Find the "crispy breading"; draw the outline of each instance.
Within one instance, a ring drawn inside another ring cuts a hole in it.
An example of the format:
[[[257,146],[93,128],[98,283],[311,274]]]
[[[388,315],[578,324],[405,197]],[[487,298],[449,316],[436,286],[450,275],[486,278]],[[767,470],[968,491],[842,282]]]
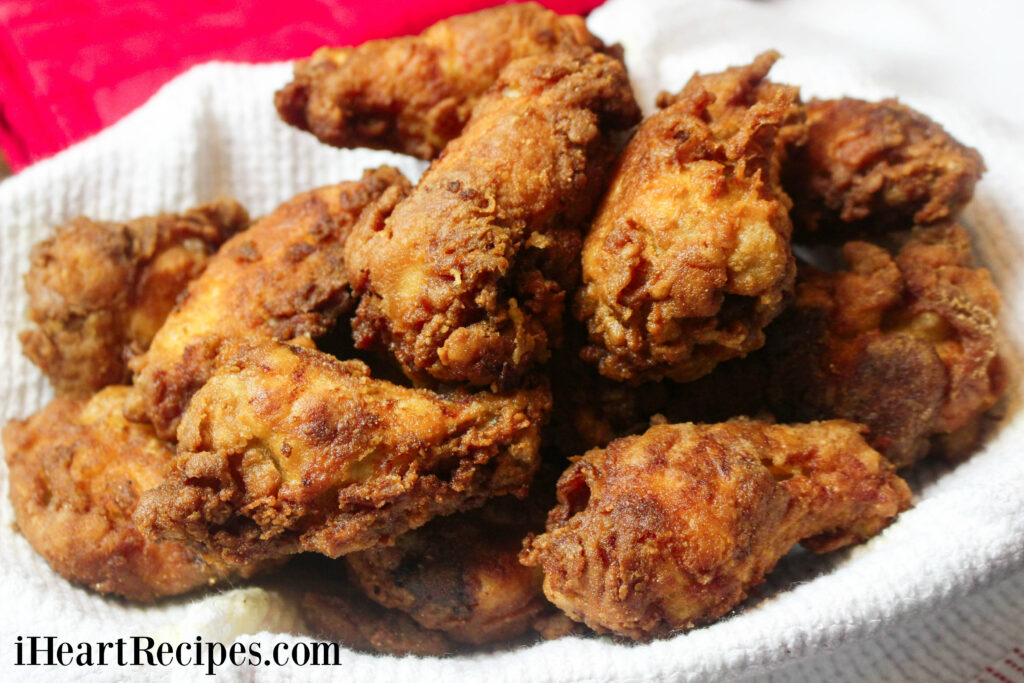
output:
[[[365,173],[360,181],[344,182],[299,194],[228,242],[212,260],[203,275],[190,284],[183,299],[157,333],[148,352],[132,361],[136,387],[126,411],[129,419],[151,422],[162,438],[173,440],[178,421],[191,396],[208,379],[220,340],[234,338],[270,338],[311,344],[310,340],[329,331],[338,316],[351,310],[352,304],[343,255],[344,244],[359,213],[389,190],[407,187],[407,180],[395,169],[386,166]]]
[[[353,327],[358,348],[385,346],[399,360],[408,376],[420,382],[435,380],[507,387],[514,384],[559,341],[566,294],[578,281],[581,226],[597,199],[613,150],[610,134],[634,123],[639,115],[622,63],[597,52],[584,57],[560,53],[521,59],[509,65],[477,105],[462,135],[451,142],[407,197],[364,214],[349,239],[345,257],[354,291],[362,296]]]
[[[785,294],[791,289],[795,268],[790,246],[789,200],[779,182],[779,169],[785,148],[784,140],[801,135],[802,113],[797,89],[764,80],[778,53],[763,53],[750,65],[732,68],[720,74],[695,75],[679,95],[660,98],[665,107],[644,121],[620,158],[610,186],[585,241],[582,254],[583,285],[576,298],[576,316],[587,324],[591,342],[582,355],[606,376],[619,381],[655,380],[664,377],[683,382],[700,378],[722,361],[748,353],[764,344],[763,327],[781,311]]]
[[[163,214],[120,222],[97,222],[81,216],[58,228],[55,235],[36,244],[31,251],[31,267],[24,279],[29,299],[29,318],[36,326],[19,334],[25,354],[47,375],[58,394],[81,399],[108,385],[128,382],[130,378],[127,361],[146,350],[187,283],[202,272],[211,256],[225,240],[248,226],[249,218],[244,208],[232,199],[220,199],[179,214]]]
[[[440,631],[456,642],[478,644],[508,640],[525,633],[537,619],[548,614],[551,609],[541,590],[542,576],[539,570],[521,565],[517,558],[527,533],[543,530],[545,513],[554,501],[550,491],[540,491],[523,502],[507,496],[490,501],[480,509],[437,519],[422,527],[398,537],[393,546],[372,548],[347,555],[343,558],[353,579],[368,597],[383,606],[407,613],[423,627]],[[551,502],[542,506],[530,502],[537,497]]]
[[[605,51],[603,43],[588,32],[581,16],[561,16],[534,3],[505,5],[443,20],[416,36],[370,41],[355,47],[327,47],[317,50],[310,59],[295,63],[294,79],[275,95],[275,104],[283,121],[314,134],[323,142],[338,147],[366,147],[396,151],[432,160],[452,138],[458,137],[477,101],[498,77],[502,67],[517,59],[558,50]]]
[[[996,338],[1000,296],[986,269],[975,267],[968,235],[959,225],[952,223],[914,229],[895,256],[879,246],[853,240],[842,248],[848,269],[826,274],[809,266],[801,267],[794,306],[773,326],[763,360],[768,408],[782,420],[803,420],[839,417],[866,424],[870,429],[869,442],[899,466],[908,465],[927,453],[935,437],[973,431],[984,412],[993,406],[1004,391],[1006,380]]]
[[[316,634],[352,649],[396,655],[440,656],[455,650],[457,646],[444,633],[425,628],[403,612],[382,607],[351,587],[339,587],[328,593],[305,593],[301,605],[301,614]]]
[[[260,565],[234,565],[175,543],[154,543],[139,535],[131,518],[141,496],[160,482],[175,452],[171,446],[157,438],[150,427],[125,421],[120,410],[129,387],[111,385],[85,401],[57,397],[46,408],[25,420],[12,420],[3,429],[3,443],[10,479],[10,496],[19,530],[56,572],[67,579],[102,593],[114,593],[144,603],[253,574]]]
[[[549,515],[546,533],[528,540],[520,560],[544,570],[544,592],[561,610],[599,632],[609,632],[635,639],[663,636],[724,615],[735,607],[793,545],[799,541],[819,552],[854,543],[876,534],[910,503],[910,490],[881,455],[869,448],[860,435],[860,426],[842,420],[792,426],[740,420],[716,424],[657,425],[640,436],[626,437],[578,458],[558,481],[558,505]]]
[[[797,241],[845,240],[857,233],[901,229],[913,224],[927,224],[953,219],[973,196],[974,187],[986,168],[978,151],[960,143],[929,118],[891,98],[877,103],[842,97],[836,100],[812,100],[806,105],[808,129],[805,146],[794,151],[794,163],[787,168],[786,186],[796,200]]]
[[[164,484],[145,494],[134,519],[148,538],[176,540],[212,549],[229,559],[246,560],[312,550],[333,557],[391,541],[435,516],[480,506],[488,497],[510,493],[524,496],[538,464],[539,432],[550,408],[550,395],[544,387],[503,395],[457,392],[443,395],[371,379],[367,367],[359,361],[340,361],[321,352],[272,341],[255,344],[222,344],[218,370],[193,397],[178,428],[178,455]]]

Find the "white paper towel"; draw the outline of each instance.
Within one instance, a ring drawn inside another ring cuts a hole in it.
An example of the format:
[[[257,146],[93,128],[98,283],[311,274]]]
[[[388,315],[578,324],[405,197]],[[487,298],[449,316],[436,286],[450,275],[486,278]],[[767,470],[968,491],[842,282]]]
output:
[[[432,659],[378,657],[344,651],[340,670],[308,667],[223,668],[220,680],[343,678],[359,681],[470,679],[530,681],[691,679],[776,675],[786,679],[893,677],[961,680],[1024,634],[1023,620],[999,612],[1017,604],[1024,579],[1024,421],[1019,412],[1024,322],[1024,145],[1019,115],[1022,91],[1012,60],[1021,47],[1009,40],[1022,12],[1008,3],[898,1],[818,2],[812,0],[685,2],[614,0],[591,15],[590,25],[603,39],[623,42],[640,103],[649,110],[658,89],[678,89],[695,69],[710,71],[746,61],[765,48],[778,48],[784,55],[772,77],[802,86],[806,95],[900,96],[982,151],[989,169],[965,218],[980,256],[1004,293],[1004,349],[1012,379],[1006,419],[980,453],[957,468],[929,465],[913,477],[917,504],[880,536],[860,547],[821,558],[795,553],[785,559],[758,596],[733,615],[705,629],[644,645],[617,644],[606,638],[565,639],[494,653]],[[290,67],[211,64],[197,68],[168,85],[147,104],[115,127],[0,184],[0,421],[34,412],[52,396],[40,373],[22,357],[15,333],[25,327],[26,301],[19,276],[27,269],[29,247],[57,225],[80,213],[109,220],[180,209],[222,194],[237,196],[256,216],[308,187],[359,177],[363,168],[392,163],[414,178],[424,164],[382,152],[334,150],[278,122],[272,104],[272,92],[289,79]],[[25,679],[67,676],[71,670],[13,667],[16,636],[55,635],[68,642],[146,635],[173,642],[195,638],[259,640],[268,652],[273,642],[296,642],[297,619],[288,590],[269,583],[143,608],[104,598],[65,583],[13,530],[5,472],[0,472],[0,530],[4,551],[0,574],[0,671]],[[152,678],[199,678],[201,669],[133,668],[131,674]],[[106,681],[126,674],[113,668],[87,667],[72,674]],[[965,628],[974,635],[1000,623],[991,638],[961,637]]]

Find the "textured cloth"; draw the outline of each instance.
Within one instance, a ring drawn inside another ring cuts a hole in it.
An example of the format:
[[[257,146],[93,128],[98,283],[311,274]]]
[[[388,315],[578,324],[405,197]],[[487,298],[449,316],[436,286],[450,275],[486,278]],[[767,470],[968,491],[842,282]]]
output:
[[[147,100],[164,83],[194,65],[213,60],[265,62],[305,57],[321,45],[351,45],[378,38],[415,33],[445,16],[499,4],[499,0],[393,0],[379,3],[350,0],[51,0],[44,2],[0,0],[0,147],[15,171],[112,124]],[[542,4],[563,13],[581,13],[598,5],[600,0],[540,0]]]
[[[695,69],[710,71],[746,61],[763,49],[777,46],[785,56],[773,76],[802,86],[805,95],[880,97],[897,93],[983,153],[989,169],[964,217],[978,252],[1006,297],[1001,323],[1011,382],[1005,418],[975,457],[957,467],[927,462],[911,476],[916,505],[881,535],[858,547],[821,557],[794,551],[741,609],[711,626],[644,645],[619,644],[607,638],[572,638],[492,652],[437,659],[379,657],[344,651],[341,670],[307,667],[221,668],[219,680],[306,680],[330,676],[358,681],[481,680],[495,681],[716,680],[745,677],[791,680],[965,680],[1000,662],[1024,635],[1022,593],[1024,582],[1024,420],[1020,408],[1024,313],[1024,154],[1011,64],[998,58],[1012,51],[1001,42],[1020,22],[1011,17],[987,23],[954,0],[947,3],[882,0],[824,3],[817,0],[660,3],[614,0],[591,15],[591,28],[604,39],[623,41],[641,102],[649,109],[658,88],[677,89]],[[28,415],[51,397],[42,375],[20,355],[15,332],[24,327],[26,301],[20,282],[31,244],[75,214],[115,219],[179,208],[228,192],[259,215],[301,189],[358,176],[362,168],[390,162],[415,175],[424,165],[385,153],[330,149],[276,121],[271,94],[290,76],[287,64],[252,67],[214,64],[200,67],[171,83],[142,108],[109,130],[0,184],[0,418]],[[270,577],[251,586],[142,608],[97,596],[60,580],[11,528],[12,514],[6,499],[6,476],[1,476],[0,527],[5,557],[0,566],[0,667],[10,667],[16,635],[58,635],[65,640],[94,640],[136,634],[174,643],[195,638],[271,643],[304,640],[293,601],[300,587]],[[67,671],[23,667],[7,672],[6,679],[66,675]],[[133,669],[135,675],[199,677],[200,669]],[[117,678],[117,670],[97,668],[85,673],[104,679]],[[970,55],[993,54],[992,64]]]

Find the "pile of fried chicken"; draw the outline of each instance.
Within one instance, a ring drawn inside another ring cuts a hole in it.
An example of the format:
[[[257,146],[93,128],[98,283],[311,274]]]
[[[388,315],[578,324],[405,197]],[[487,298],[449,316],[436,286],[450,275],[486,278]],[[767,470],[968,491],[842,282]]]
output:
[[[751,64],[693,77],[643,121],[618,46],[606,46],[578,18],[519,3],[448,19],[415,36],[316,51],[274,99],[282,119],[333,146],[390,149],[433,162],[415,186],[390,166],[298,195],[256,221],[234,200],[221,199],[178,214],[104,223],[78,217],[35,247],[26,281],[33,327],[20,336],[26,353],[51,380],[58,396],[38,414],[6,424],[3,441],[18,529],[58,574],[97,591],[146,602],[278,570],[297,553],[321,553],[338,576],[337,591],[308,593],[301,606],[312,631],[355,648],[394,653],[438,654],[535,633],[548,638],[589,631],[643,641],[705,624],[734,610],[797,543],[821,554],[871,539],[911,505],[911,491],[898,473],[932,452],[960,459],[975,449],[1006,383],[996,341],[1000,296],[986,270],[974,264],[968,235],[956,221],[984,170],[982,158],[923,115],[893,100],[802,100],[798,88],[766,79],[778,53],[762,53]],[[816,256],[823,269],[794,257],[794,243]]]

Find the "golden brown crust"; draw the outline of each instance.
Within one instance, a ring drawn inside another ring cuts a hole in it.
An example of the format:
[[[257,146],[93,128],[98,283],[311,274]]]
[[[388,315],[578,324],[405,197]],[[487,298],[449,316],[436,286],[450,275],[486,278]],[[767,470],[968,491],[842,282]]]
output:
[[[534,3],[506,5],[442,20],[419,35],[367,42],[357,47],[321,48],[308,60],[296,62],[294,80],[277,93],[274,102],[283,121],[316,135],[322,142],[339,147],[368,147],[405,153],[432,160],[448,142],[459,135],[477,101],[494,82],[504,66],[519,58],[560,50],[604,50],[604,44],[588,32],[581,16],[561,16]]]
[[[765,383],[769,407],[780,419],[801,420],[841,417],[866,424],[870,429],[869,441],[899,466],[908,465],[928,453],[931,439],[969,428],[998,400],[1006,385],[996,337],[1000,297],[986,269],[974,267],[968,235],[955,223],[915,229],[895,257],[879,246],[851,241],[843,247],[848,269],[829,274],[810,267],[801,268],[794,307],[773,327],[763,363],[769,370]]]
[[[365,173],[361,180],[341,183],[296,195],[243,233],[232,238],[211,261],[205,274],[189,285],[187,293],[155,337],[149,351],[132,362],[131,367],[136,374],[135,389],[127,409],[128,418],[152,423],[161,437],[173,441],[178,420],[190,398],[209,376],[219,340],[234,338],[269,338],[288,340],[320,336],[329,330],[338,316],[352,308],[343,255],[344,244],[359,213],[391,188],[409,186],[399,171],[386,166]]]
[[[433,517],[481,505],[488,497],[509,493],[524,495],[538,464],[539,430],[550,408],[550,394],[542,388],[502,396],[456,392],[448,395],[401,387],[368,377],[368,368],[359,361],[339,361],[323,353],[277,342],[222,344],[219,369],[194,396],[178,427],[178,456],[164,484],[145,494],[134,519],[148,538],[171,539],[207,547],[230,559],[246,560],[312,550],[333,557],[391,541],[402,532],[420,526]]]
[[[644,121],[619,160],[611,185],[583,245],[583,285],[576,299],[576,316],[587,324],[592,344],[584,349],[583,358],[598,365],[600,373],[621,382],[667,378],[688,382],[708,373],[718,362],[746,354],[764,344],[763,327],[782,310],[784,294],[792,287],[794,263],[790,247],[789,199],[780,187],[779,168],[784,150],[779,131],[785,127],[787,137],[800,135],[802,113],[797,89],[763,80],[778,54],[765,52],[750,65],[692,79],[679,95],[659,99],[664,108]]]
[[[888,462],[862,440],[859,426],[843,421],[796,425],[774,425],[753,421],[734,421],[711,425],[658,425],[639,436],[621,438],[576,460],[558,482],[558,506],[549,514],[547,532],[527,541],[521,561],[545,570],[545,595],[570,616],[596,630],[638,639],[665,635],[730,612],[794,544],[802,540],[821,552],[871,537],[909,504],[910,491]]]
[[[505,496],[492,500],[480,509],[434,520],[423,527],[399,536],[393,546],[373,548],[344,556],[350,575],[368,597],[383,606],[407,613],[423,627],[441,631],[457,642],[477,644],[509,640],[527,631],[533,623],[549,612],[550,607],[541,590],[542,577],[538,569],[522,566],[517,558],[526,533],[543,529],[546,508]]]
[[[612,151],[610,133],[633,124],[639,115],[623,65],[615,59],[595,53],[582,57],[559,53],[518,60],[506,67],[492,89],[481,99],[462,135],[451,142],[407,197],[391,196],[393,203],[378,212],[364,214],[350,238],[345,256],[354,291],[362,296],[353,329],[358,347],[384,346],[393,353],[409,376],[417,380],[512,385],[535,363],[546,360],[550,346],[558,345],[566,293],[578,278],[578,255],[582,239],[579,228],[596,201]]]
[[[340,643],[346,647],[358,650],[396,655],[441,656],[457,648],[443,633],[425,628],[401,611],[383,608],[351,588],[341,588],[328,593],[307,593],[302,600],[302,616],[317,635]]]
[[[786,184],[797,203],[798,240],[844,240],[857,233],[904,229],[913,224],[927,224],[953,219],[972,197],[975,185],[986,168],[978,151],[960,143],[929,118],[891,98],[875,103],[849,98],[833,100],[813,100],[807,104],[807,145],[795,152],[795,163],[788,168]]]
[[[130,375],[126,362],[146,350],[187,283],[202,272],[210,257],[226,239],[247,227],[250,220],[244,208],[232,199],[220,199],[179,214],[163,214],[120,222],[97,222],[81,216],[58,228],[55,235],[33,246],[30,271],[25,275],[30,320],[38,326],[19,334],[25,354],[47,375],[58,394],[81,399],[108,385],[128,382]]]
[[[157,438],[149,427],[125,421],[120,410],[129,387],[112,385],[86,401],[58,398],[27,420],[11,420],[3,430],[3,443],[10,479],[10,496],[19,530],[59,575],[102,593],[110,593],[145,602],[210,586],[222,581],[252,574],[258,566],[234,566],[174,543],[152,543],[138,534],[131,517],[142,494],[158,484],[174,455],[173,448]]]

